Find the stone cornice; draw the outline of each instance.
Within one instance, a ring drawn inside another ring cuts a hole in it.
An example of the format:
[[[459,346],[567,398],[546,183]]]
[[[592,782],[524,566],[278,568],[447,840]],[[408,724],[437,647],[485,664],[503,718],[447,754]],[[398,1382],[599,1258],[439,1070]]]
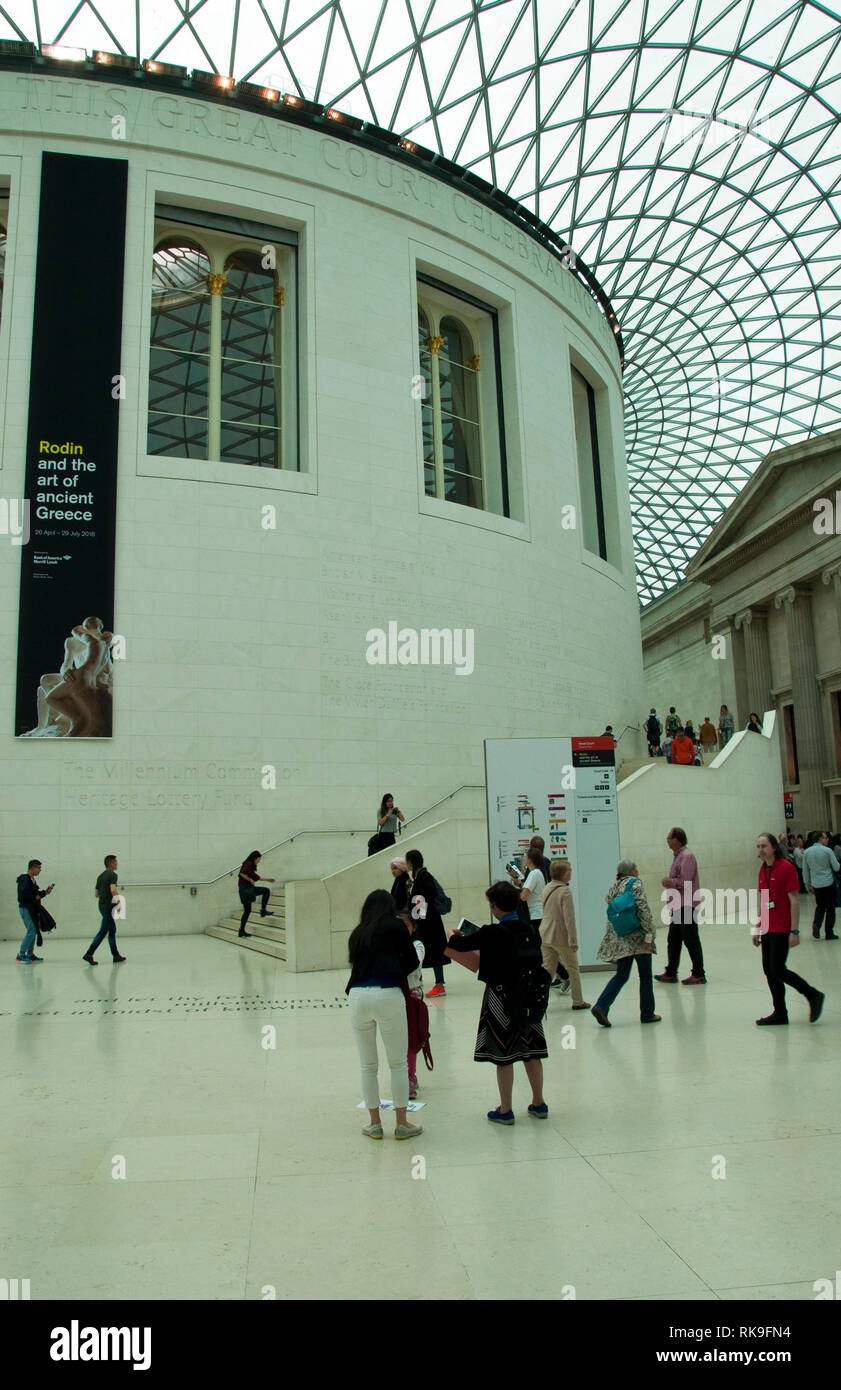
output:
[[[812,498],[789,512],[780,513],[768,519],[757,533],[747,541],[739,540],[718,554],[714,554],[687,570],[687,575],[696,581],[711,583],[716,579],[740,567],[748,560],[768,549],[770,532],[775,541],[798,530],[808,522],[810,529],[815,516]]]
[[[708,616],[711,604],[710,591],[695,596],[674,613],[662,619],[647,632],[645,622],[645,609],[642,615],[642,642],[643,650],[679,630],[684,629],[689,622],[701,620]]]

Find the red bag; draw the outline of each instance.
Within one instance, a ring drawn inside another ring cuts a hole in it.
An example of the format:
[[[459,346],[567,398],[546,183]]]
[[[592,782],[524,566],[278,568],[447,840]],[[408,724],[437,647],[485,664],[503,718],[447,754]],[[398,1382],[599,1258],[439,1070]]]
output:
[[[410,1051],[423,1054],[427,1069],[432,1070],[434,1066],[429,1039],[429,1012],[424,1000],[417,998],[407,991],[406,997],[408,1032],[408,1047]]]

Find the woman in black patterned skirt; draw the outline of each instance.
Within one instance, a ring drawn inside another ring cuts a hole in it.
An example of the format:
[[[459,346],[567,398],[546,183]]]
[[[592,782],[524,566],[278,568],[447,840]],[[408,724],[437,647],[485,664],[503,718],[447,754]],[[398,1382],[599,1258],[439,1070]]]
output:
[[[495,921],[464,938],[456,930],[449,934],[449,947],[456,952],[480,950],[479,979],[485,982],[474,1057],[476,1062],[490,1062],[496,1065],[500,1105],[488,1113],[489,1121],[507,1125],[515,1124],[512,1100],[514,1061],[524,1062],[533,1097],[527,1111],[537,1119],[547,1119],[549,1110],[543,1099],[543,1060],[548,1054],[541,1021],[535,1018],[526,1020],[522,1014],[522,992],[518,989],[521,968],[518,947],[536,945],[530,940],[531,927],[520,920],[517,909],[519,894],[512,884],[498,881],[487,890],[486,895]],[[541,950],[539,934],[535,933],[537,953]]]

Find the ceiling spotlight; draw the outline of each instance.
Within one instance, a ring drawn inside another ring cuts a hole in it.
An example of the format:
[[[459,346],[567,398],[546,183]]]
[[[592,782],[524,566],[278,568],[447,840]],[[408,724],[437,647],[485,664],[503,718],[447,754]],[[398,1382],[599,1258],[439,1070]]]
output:
[[[84,48],[69,47],[58,45],[42,45],[40,50],[43,57],[62,62],[86,62],[87,54]]]
[[[0,58],[31,58],[35,56],[37,52],[35,45],[29,42],[14,40],[0,40]]]
[[[242,81],[237,84],[235,93],[237,100],[252,102],[262,106],[265,102],[276,103],[281,95],[277,89],[258,84]]]
[[[93,61],[98,64],[107,65],[123,68],[136,69],[138,65],[136,57],[124,54],[115,54],[104,51],[94,51],[92,55]]]
[[[303,114],[311,116],[320,116],[324,114],[324,108],[321,104],[307,100],[293,93],[287,93],[282,98],[283,104],[294,108]]]
[[[361,130],[363,126],[362,120],[341,111],[335,108],[331,107],[326,109],[325,114],[328,119],[356,130]]]
[[[397,133],[387,129],[379,127],[370,122],[366,122],[363,126],[365,133],[370,135],[380,143],[395,147],[400,147],[402,143],[401,137]]]
[[[228,91],[233,88],[234,82],[232,77],[195,69],[191,72],[191,84],[201,89],[211,91]]]
[[[143,62],[142,66],[144,70],[153,75],[177,79],[186,80],[187,76],[187,69],[182,66],[148,59]]]

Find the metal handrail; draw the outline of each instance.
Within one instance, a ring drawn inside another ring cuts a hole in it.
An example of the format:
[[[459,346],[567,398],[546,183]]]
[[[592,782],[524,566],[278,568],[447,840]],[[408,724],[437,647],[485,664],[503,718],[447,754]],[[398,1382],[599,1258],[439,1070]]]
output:
[[[211,886],[238,872],[239,866],[237,865],[209,880],[181,881],[127,882],[122,886],[129,888],[166,887],[195,888],[201,886]],[[365,834],[369,832],[357,829],[346,830],[301,830],[263,851],[263,857],[305,835],[320,835]],[[484,784],[463,784],[458,787],[413,817],[403,823],[408,826],[456,795],[462,790],[469,789],[484,790]]]
[[[641,726],[628,724],[623,729],[619,735],[615,738],[615,744],[617,744],[627,731],[632,730],[639,732],[641,731]]]

